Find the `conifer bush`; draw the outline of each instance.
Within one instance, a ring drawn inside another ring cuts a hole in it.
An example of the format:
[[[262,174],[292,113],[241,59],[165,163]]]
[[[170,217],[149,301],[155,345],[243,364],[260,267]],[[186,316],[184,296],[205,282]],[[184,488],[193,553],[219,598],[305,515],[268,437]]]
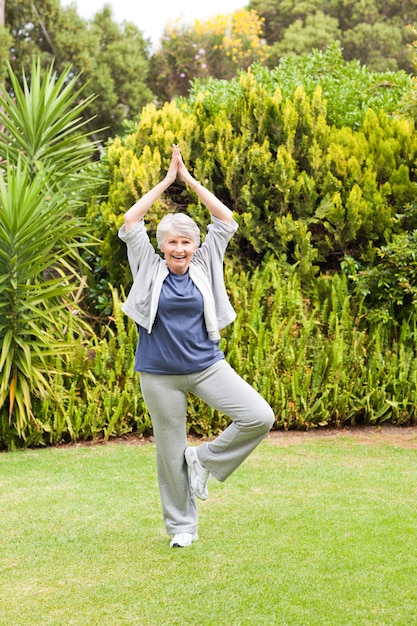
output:
[[[307,232],[310,256],[321,271],[338,270],[345,254],[365,263],[372,262],[376,248],[387,244],[396,230],[396,219],[415,198],[416,188],[415,162],[417,157],[417,136],[412,120],[394,115],[394,106],[411,86],[410,78],[400,72],[390,76],[390,90],[377,88],[383,77],[343,62],[339,57],[340,51],[330,50],[326,55],[319,55],[317,71],[309,77],[297,61],[284,81],[283,71],[254,67],[230,82],[212,80],[196,84],[189,98],[173,101],[160,108],[150,104],[143,110],[139,122],[125,137],[116,139],[110,146],[101,167],[106,172],[101,198],[90,204],[89,213],[103,241],[100,270],[116,285],[129,283],[124,246],[113,238],[126,209],[157,182],[167,167],[172,143],[180,143],[187,166],[235,212],[241,228],[230,249],[238,262],[248,268],[259,263],[267,252],[283,254],[290,263],[299,263],[297,232]],[[187,208],[200,225],[206,224],[207,215],[191,193],[179,184],[170,188],[148,217],[151,233],[166,210]],[[291,219],[296,225],[293,236],[284,242],[281,237]],[[335,120],[330,110],[344,110],[345,125]],[[362,103],[352,97],[359,85],[362,90]],[[372,98],[365,99],[364,91],[372,85]],[[360,112],[353,123],[350,114],[353,110]],[[310,67],[316,57],[312,55],[306,67]],[[349,83],[353,75],[357,75],[356,82]]]

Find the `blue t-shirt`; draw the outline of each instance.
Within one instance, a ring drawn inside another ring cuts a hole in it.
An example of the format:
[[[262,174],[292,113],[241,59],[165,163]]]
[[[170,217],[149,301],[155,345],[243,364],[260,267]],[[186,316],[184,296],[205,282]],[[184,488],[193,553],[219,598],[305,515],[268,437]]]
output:
[[[157,314],[151,333],[139,325],[139,340],[135,358],[135,371],[159,374],[189,374],[203,370],[225,357],[218,346],[218,341],[209,340],[204,319],[204,304],[202,295],[187,273],[179,275],[170,272],[162,285]]]

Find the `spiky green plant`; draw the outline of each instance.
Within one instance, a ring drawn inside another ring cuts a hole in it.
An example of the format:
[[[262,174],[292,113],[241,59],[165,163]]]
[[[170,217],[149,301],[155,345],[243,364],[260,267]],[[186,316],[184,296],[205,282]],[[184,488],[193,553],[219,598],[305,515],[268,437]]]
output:
[[[49,375],[50,357],[69,349],[64,341],[63,332],[68,323],[68,317],[74,315],[74,291],[80,280],[72,264],[77,257],[77,237],[84,233],[78,218],[68,216],[65,196],[59,191],[45,199],[44,190],[49,186],[46,176],[40,173],[31,180],[25,167],[19,165],[7,168],[7,175],[0,177],[0,309],[0,412],[7,406],[8,417],[15,427],[19,436],[23,436],[26,428],[31,419],[31,397],[33,393],[41,395],[51,391]]]
[[[8,64],[9,79],[13,89],[13,93],[8,93],[4,88],[0,89],[0,129],[0,161],[16,164],[20,158],[27,164],[29,172],[32,176],[39,170],[49,171],[48,183],[67,187],[75,182],[79,177],[83,167],[90,161],[94,146],[90,138],[91,132],[87,129],[88,121],[84,116],[84,111],[93,98],[82,98],[83,88],[77,88],[78,76],[72,75],[70,66],[58,76],[51,65],[44,74],[39,62],[33,60],[30,77],[30,84],[24,73],[20,81]]]
[[[73,190],[88,179],[81,172],[90,159],[95,147],[89,139],[82,113],[88,101],[80,99],[80,92],[76,87],[76,77],[70,78],[70,68],[58,78],[51,67],[42,77],[39,63],[33,62],[30,85],[23,76],[23,88],[8,67],[14,94],[0,93],[0,121],[3,128],[0,132],[0,438],[10,446],[19,439],[29,441],[42,427],[32,412],[33,398],[53,393],[52,369],[57,355],[70,351],[71,347],[65,340],[65,330],[69,324],[76,325],[79,333],[84,326],[77,302],[81,279],[79,270],[82,266],[80,248],[92,242],[87,225],[77,214]]]

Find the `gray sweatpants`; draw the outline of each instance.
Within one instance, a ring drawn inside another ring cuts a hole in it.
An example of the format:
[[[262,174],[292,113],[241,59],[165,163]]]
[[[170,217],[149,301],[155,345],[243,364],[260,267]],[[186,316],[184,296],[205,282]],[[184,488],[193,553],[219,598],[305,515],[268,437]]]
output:
[[[274,423],[274,415],[272,409],[259,393],[238,375],[224,359],[203,371],[187,375],[160,375],[141,373],[141,389],[151,417],[156,446],[158,479],[163,515],[167,533],[196,532],[198,527],[198,513],[194,495],[190,492],[184,454],[187,444],[186,418],[187,410],[187,392],[196,395],[209,405],[229,417],[233,421],[215,440],[198,446],[198,456],[201,462],[217,480],[223,481],[235,470],[264,438]]]

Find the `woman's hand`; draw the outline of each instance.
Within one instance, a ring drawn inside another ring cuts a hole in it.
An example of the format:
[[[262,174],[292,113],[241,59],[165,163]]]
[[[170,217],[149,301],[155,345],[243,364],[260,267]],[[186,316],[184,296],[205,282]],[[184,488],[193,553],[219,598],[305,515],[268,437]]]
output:
[[[186,184],[191,186],[192,182],[196,182],[186,167],[182,159],[182,155],[178,146],[178,175],[181,180]]]
[[[175,182],[178,174],[179,164],[181,160],[181,155],[180,151],[179,146],[174,144],[172,151],[172,156],[168,171],[165,177],[165,180],[168,185],[170,185]]]
[[[178,177],[195,192],[201,201],[207,208],[212,215],[221,220],[229,224],[233,221],[233,212],[211,192],[195,179],[188,170],[183,162],[181,154],[178,147],[178,157],[179,161],[178,166]]]
[[[178,169],[181,158],[179,147],[175,145],[173,147],[171,161],[167,173],[163,179],[142,197],[125,213],[124,220],[126,231],[129,231],[138,221],[142,220],[147,212],[166,190],[176,180],[178,173]]]

